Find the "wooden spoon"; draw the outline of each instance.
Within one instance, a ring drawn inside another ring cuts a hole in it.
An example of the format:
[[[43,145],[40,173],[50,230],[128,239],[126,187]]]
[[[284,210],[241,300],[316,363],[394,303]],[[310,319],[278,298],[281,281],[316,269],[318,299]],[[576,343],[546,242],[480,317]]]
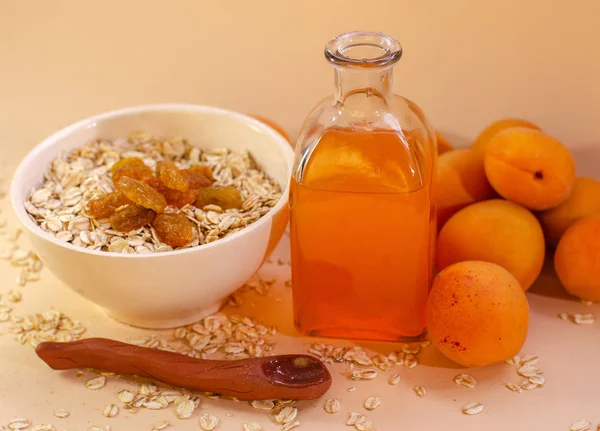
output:
[[[331,376],[324,364],[316,358],[306,355],[283,355],[237,360],[201,360],[177,353],[142,347],[102,338],[91,338],[73,342],[43,342],[37,346],[36,351],[39,357],[55,370],[63,370],[77,368],[94,368],[122,374],[131,374],[155,379],[168,384],[200,391],[213,392],[250,400],[279,399],[315,399],[325,394],[331,385]]]

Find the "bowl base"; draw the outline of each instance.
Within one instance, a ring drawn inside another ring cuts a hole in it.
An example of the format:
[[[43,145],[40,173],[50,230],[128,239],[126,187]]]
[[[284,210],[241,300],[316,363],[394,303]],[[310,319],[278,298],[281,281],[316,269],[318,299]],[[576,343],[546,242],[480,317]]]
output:
[[[141,318],[134,316],[123,315],[104,309],[104,312],[110,317],[117,321],[134,327],[146,329],[168,329],[183,326],[194,323],[206,317],[219,311],[222,305],[220,302],[191,314],[183,315],[176,318],[163,319],[165,320],[146,318]]]

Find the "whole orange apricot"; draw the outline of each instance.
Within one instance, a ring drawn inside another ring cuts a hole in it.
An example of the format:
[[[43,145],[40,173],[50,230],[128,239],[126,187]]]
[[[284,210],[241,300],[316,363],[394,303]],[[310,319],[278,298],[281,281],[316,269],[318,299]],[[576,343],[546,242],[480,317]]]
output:
[[[274,121],[262,116],[256,115],[251,115],[253,118],[264,123],[272,128],[280,134],[291,144],[292,144],[291,138],[281,126],[275,122]]]
[[[466,261],[450,265],[437,275],[433,283],[427,305],[426,314],[429,334],[432,340],[444,355],[461,365],[470,367],[483,366],[509,359],[518,353],[525,341],[528,329],[529,307],[523,290],[516,279],[505,269],[493,263],[477,261]]]
[[[505,118],[492,123],[485,128],[477,137],[472,145],[472,150],[484,153],[488,150],[487,149],[490,139],[497,133],[508,128],[519,127],[537,130],[541,130],[538,126],[528,121],[516,118]]]
[[[568,199],[574,186],[576,176],[575,162],[571,153],[560,141],[540,131],[524,128],[510,128],[495,134],[490,140],[484,159],[485,172],[492,187],[503,197],[533,210],[546,210],[559,205]]]
[[[564,202],[560,205],[556,207],[539,214],[539,219],[543,229],[547,242],[551,245],[557,245],[561,237],[569,226],[584,217],[596,214],[600,214],[600,181],[586,177],[577,177],[575,182],[571,196]]]
[[[554,258],[554,266],[559,279],[564,287],[569,293],[585,300],[594,301],[600,301],[600,214],[580,219],[567,229],[557,246]]]
[[[523,289],[527,291],[542,270],[545,252],[545,244],[542,230],[538,220],[530,211],[515,203],[499,199],[492,199],[470,205],[459,211],[450,218],[440,231],[436,246],[436,260],[438,269],[441,270],[452,264],[463,261],[476,260],[498,264],[507,270],[516,278]]]
[[[437,169],[434,188],[437,211],[438,228],[442,227],[445,222],[455,213],[468,205],[482,200],[491,199],[497,196],[487,179],[482,161],[478,154],[469,149],[460,149],[447,152],[438,157]]]
[[[441,155],[445,153],[454,149],[454,147],[449,142],[440,132],[436,131],[436,137],[437,143],[438,155]]]

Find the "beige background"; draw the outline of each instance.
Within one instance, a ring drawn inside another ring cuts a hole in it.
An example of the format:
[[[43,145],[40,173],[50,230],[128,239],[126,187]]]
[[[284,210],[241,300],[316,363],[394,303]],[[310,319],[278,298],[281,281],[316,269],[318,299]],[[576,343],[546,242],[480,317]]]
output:
[[[21,157],[46,135],[78,119],[102,111],[137,104],[174,101],[210,104],[271,117],[295,135],[309,109],[332,89],[332,73],[322,56],[324,42],[341,32],[354,29],[371,29],[391,33],[401,41],[406,53],[396,69],[395,89],[422,105],[434,124],[456,143],[465,144],[487,123],[502,116],[519,116],[532,120],[564,141],[577,153],[580,173],[598,173],[598,147],[600,140],[600,56],[598,52],[600,4],[597,0],[546,1],[518,0],[307,1],[62,1],[0,0],[0,163],[5,165],[5,178]],[[370,415],[380,431],[401,429],[432,430],[444,423],[444,429],[479,430],[566,430],[573,421],[584,417],[600,422],[598,358],[600,354],[598,323],[582,328],[556,318],[558,312],[598,312],[598,306],[589,307],[564,299],[552,276],[547,274],[529,296],[532,312],[532,327],[524,351],[538,354],[548,383],[543,389],[517,395],[501,387],[504,381],[520,381],[504,364],[471,372],[481,381],[474,391],[456,387],[450,380],[457,371],[435,358],[412,370],[401,370],[404,382],[396,388],[385,384],[387,377],[371,382],[359,382],[357,392],[345,392],[350,383],[337,371],[331,395],[342,398],[343,412],[362,411],[361,402],[368,395],[382,396],[382,406]],[[27,416],[36,423],[50,422],[81,431],[92,425],[112,424],[114,431],[144,429],[161,419],[176,420],[171,412],[144,412],[132,418],[105,419],[98,413],[124,383],[112,382],[103,392],[88,392],[70,375],[52,373],[41,367],[29,348],[16,344],[6,332],[0,338],[0,426],[16,415]],[[62,286],[46,270],[40,283],[26,287],[17,314],[32,313],[52,305],[87,323],[91,334],[127,338],[138,333],[108,320],[97,309]],[[278,298],[256,301],[260,306],[247,312],[278,324],[285,334],[278,339],[278,351],[304,350],[304,342],[291,337],[289,292],[282,287],[288,276],[286,268],[265,268],[266,276],[278,276]],[[280,429],[266,418],[237,403],[204,401],[201,413],[210,412],[222,418],[221,430],[240,430],[242,421],[257,420],[269,430]],[[344,429],[342,416],[325,415],[319,402],[301,404],[301,430]],[[15,269],[2,261],[0,265],[0,294],[14,287]],[[460,415],[460,405],[474,401],[486,402],[485,413],[474,418]],[[56,407],[72,410],[70,421],[62,422],[51,415]],[[430,390],[427,398],[419,399],[410,391],[414,384],[424,384]],[[195,420],[177,423],[175,429],[198,429]],[[5,199],[0,208],[15,228]],[[278,252],[285,259],[287,253],[285,240]],[[389,352],[390,347],[368,345],[378,351]]]

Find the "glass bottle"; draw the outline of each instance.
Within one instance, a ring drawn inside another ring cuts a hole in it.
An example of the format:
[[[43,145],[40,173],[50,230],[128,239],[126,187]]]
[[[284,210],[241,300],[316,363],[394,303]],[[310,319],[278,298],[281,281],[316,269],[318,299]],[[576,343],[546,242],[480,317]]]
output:
[[[402,48],[396,40],[385,34],[370,32],[350,32],[336,37],[325,46],[325,57],[334,67],[335,93],[321,102],[308,116],[298,138],[290,191],[292,278],[295,325],[301,333],[318,336],[365,339],[414,341],[422,338],[426,331],[425,308],[431,281],[435,235],[435,213],[432,194],[432,183],[437,155],[435,136],[422,111],[413,102],[392,93],[392,69],[401,57]]]

